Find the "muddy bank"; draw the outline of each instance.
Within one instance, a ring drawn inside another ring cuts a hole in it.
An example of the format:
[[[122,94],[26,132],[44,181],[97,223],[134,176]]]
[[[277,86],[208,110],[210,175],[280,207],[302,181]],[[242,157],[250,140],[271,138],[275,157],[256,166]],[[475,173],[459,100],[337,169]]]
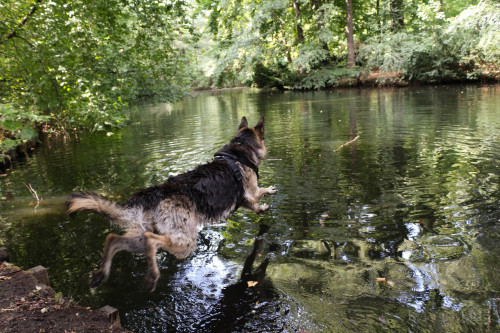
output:
[[[120,326],[118,314],[113,308],[107,307],[95,310],[82,307],[58,294],[50,287],[46,270],[40,266],[26,271],[6,262],[0,262],[0,332],[117,332],[128,332]]]
[[[25,142],[6,152],[0,152],[0,175],[5,174],[6,171],[13,168],[14,164],[18,161],[21,161],[27,159],[41,141],[43,136],[40,134],[38,138]]]

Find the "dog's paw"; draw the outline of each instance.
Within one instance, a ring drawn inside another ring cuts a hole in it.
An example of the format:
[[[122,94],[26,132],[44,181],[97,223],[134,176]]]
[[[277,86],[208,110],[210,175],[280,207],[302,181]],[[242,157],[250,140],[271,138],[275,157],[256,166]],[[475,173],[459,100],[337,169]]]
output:
[[[264,203],[265,204],[260,205],[259,213],[261,213],[267,211],[270,207],[269,205]]]
[[[159,276],[155,276],[152,274],[147,274],[144,280],[144,283],[145,289],[149,291],[150,292],[154,292],[156,288],[158,279],[159,279]]]
[[[95,271],[91,272],[90,283],[90,287],[93,288],[99,287],[101,285],[107,280],[107,277],[102,271],[98,270],[99,271]]]
[[[269,194],[273,194],[277,193],[277,188],[276,190],[275,186],[271,186],[267,188],[267,193]]]

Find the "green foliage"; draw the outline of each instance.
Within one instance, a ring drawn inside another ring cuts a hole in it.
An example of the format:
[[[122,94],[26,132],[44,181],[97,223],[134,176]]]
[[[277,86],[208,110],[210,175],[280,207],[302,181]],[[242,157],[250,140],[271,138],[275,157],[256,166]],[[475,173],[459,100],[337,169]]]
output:
[[[129,0],[50,0],[5,0],[0,5],[0,104],[15,106],[24,122],[30,121],[29,114],[49,116],[52,129],[104,130],[124,125],[127,106],[144,98],[155,97],[165,101],[178,99],[191,86],[218,86],[255,85],[263,87],[293,87],[299,89],[328,87],[343,79],[355,78],[359,73],[344,70],[346,55],[346,1],[260,0],[199,0],[193,2],[162,0],[141,1]],[[358,65],[371,69],[400,73],[408,79],[436,82],[445,79],[476,79],[482,67],[499,68],[499,6],[491,0],[484,0],[473,6],[476,0],[463,0],[452,2],[407,0],[400,1],[353,2],[354,35]],[[396,19],[398,33],[393,32]]]
[[[340,79],[353,77],[331,67],[344,66],[347,55],[345,27],[346,23],[346,9],[344,1],[331,1],[245,0],[241,1],[229,0],[211,2],[199,0],[207,19],[205,35],[211,34],[213,42],[205,51],[215,60],[210,63],[210,70],[198,70],[205,75],[213,75],[216,86],[255,84],[259,86],[293,86],[303,88],[329,86]],[[394,2],[389,1],[373,3],[353,2],[354,34],[357,58],[356,63],[366,68],[385,71],[403,75],[410,80],[434,81],[473,78],[472,72],[467,72],[471,62],[491,62],[498,58],[498,49],[495,45],[498,33],[498,6],[491,1],[482,1],[474,7],[475,0],[463,0],[451,3],[444,3],[438,0],[420,1],[410,0]],[[462,34],[462,24],[471,26],[470,32]],[[452,17],[464,10],[458,18]],[[280,75],[279,70],[285,71],[286,75]],[[472,28],[478,23],[481,28]],[[299,75],[303,81],[296,81]],[[209,80],[197,79],[205,82]]]
[[[366,44],[361,49],[361,55],[366,67],[387,72],[401,72],[408,80],[417,80],[427,82],[438,82],[442,81],[476,79],[481,71],[481,64],[489,63],[495,68],[500,68],[500,52],[498,46],[498,37],[500,33],[500,7],[488,1],[482,1],[478,5],[468,8],[446,25],[427,32],[412,33],[402,32],[394,34],[386,34],[375,36],[367,40]]]
[[[328,50],[319,47],[315,44],[311,44],[307,43],[299,46],[298,49],[298,54],[292,62],[292,67],[296,69],[307,73],[316,68],[327,60],[329,56]]]
[[[167,100],[178,98],[188,84],[187,54],[184,47],[192,38],[190,22],[185,18],[188,7],[183,1],[173,1],[157,0],[145,2],[138,2],[131,0],[99,0],[91,1],[77,0],[69,2],[62,0],[27,2],[10,1],[0,6],[0,15],[4,24],[0,25],[0,103],[15,103],[23,110],[33,110],[52,117],[52,124],[58,129],[65,130],[71,128],[98,130],[122,125],[125,119],[124,108],[130,103],[144,97],[157,96]]]
[[[413,55],[426,51],[433,47],[434,42],[431,36],[427,33],[415,34],[411,34],[403,32],[392,34],[386,34],[375,36],[367,40],[366,44],[360,49],[360,55],[364,65],[368,68],[373,68],[388,72],[404,72],[412,61]]]
[[[294,71],[292,71],[283,63],[274,64],[273,66],[267,67],[260,63],[256,64],[253,70],[254,75],[251,83],[256,85],[261,88],[277,88],[282,89],[286,86],[291,86],[295,84],[300,78]]]
[[[0,104],[0,153],[4,153],[17,146],[17,145],[37,138],[38,133],[34,127],[34,124],[47,121],[49,117],[42,116],[32,111],[24,111],[14,106]]]
[[[483,62],[500,64],[500,5],[496,4],[491,1],[483,1],[476,6],[469,7],[452,20],[449,25],[444,31],[441,41],[441,45],[447,45],[450,53],[452,53],[463,62],[472,62],[479,63]]]
[[[358,69],[338,68],[322,68],[313,71],[299,82],[293,86],[293,89],[317,89],[331,87],[338,85],[343,80],[356,79],[362,74],[362,70]]]

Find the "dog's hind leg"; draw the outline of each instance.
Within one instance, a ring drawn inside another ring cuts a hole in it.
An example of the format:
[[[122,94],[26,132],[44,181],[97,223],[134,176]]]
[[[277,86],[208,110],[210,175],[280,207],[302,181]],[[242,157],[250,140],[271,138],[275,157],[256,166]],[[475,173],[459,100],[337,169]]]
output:
[[[136,232],[129,232],[122,236],[111,233],[106,238],[106,239],[103,251],[102,261],[99,270],[92,272],[92,275],[90,285],[93,288],[97,287],[106,282],[109,276],[112,260],[115,254],[120,251],[125,250],[134,253],[144,253],[146,248],[145,247],[143,235],[139,234]]]
[[[156,251],[159,249],[170,252],[180,259],[187,257],[194,249],[196,245],[196,241],[197,235],[195,231],[194,238],[190,239],[184,236],[181,241],[177,240],[175,244],[170,236],[160,235],[150,232],[144,233],[146,249],[146,258],[148,265],[148,272],[145,278],[145,287],[152,292],[155,290],[160,274],[156,258]]]
[[[148,271],[144,281],[146,289],[152,292],[156,289],[156,285],[158,280],[160,276],[160,272],[158,266],[156,258],[156,253],[158,248],[168,248],[172,243],[169,237],[157,235],[151,232],[146,232],[144,235],[145,239],[146,251],[145,253],[148,266]]]

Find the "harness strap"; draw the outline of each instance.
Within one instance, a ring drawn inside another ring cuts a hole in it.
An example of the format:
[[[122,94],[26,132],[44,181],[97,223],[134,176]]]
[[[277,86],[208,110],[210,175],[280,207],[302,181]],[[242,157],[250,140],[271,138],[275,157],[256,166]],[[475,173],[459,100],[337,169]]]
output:
[[[227,162],[230,166],[237,180],[241,182],[243,178],[241,171],[236,162],[240,162],[240,163],[249,167],[255,172],[259,179],[258,167],[254,163],[250,162],[247,158],[223,152],[219,152],[214,155],[216,160],[223,160]]]

